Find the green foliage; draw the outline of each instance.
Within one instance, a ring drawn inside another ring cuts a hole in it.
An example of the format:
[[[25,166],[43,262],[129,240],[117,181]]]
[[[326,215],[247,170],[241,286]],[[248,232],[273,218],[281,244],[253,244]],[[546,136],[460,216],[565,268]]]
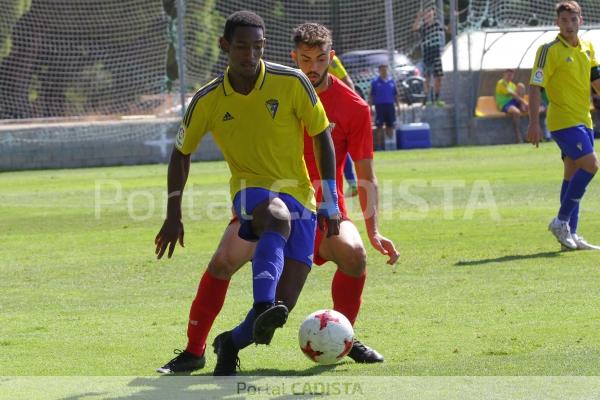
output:
[[[11,36],[13,28],[16,22],[30,9],[32,0],[7,0],[0,8],[0,61],[11,53],[12,43]]]
[[[201,7],[188,8],[185,17],[185,36],[187,65],[202,66],[202,70],[198,72],[198,75],[189,75],[190,80],[189,85],[197,87],[206,82],[213,74],[212,70],[219,57],[220,51],[218,47],[218,39],[223,29],[225,18],[216,9],[217,0],[207,0],[203,2]]]
[[[94,110],[96,103],[110,96],[110,92],[113,86],[113,78],[110,72],[102,62],[97,62],[93,65],[84,67],[76,77],[73,84],[67,87],[65,93],[67,112],[70,115],[82,115]]]

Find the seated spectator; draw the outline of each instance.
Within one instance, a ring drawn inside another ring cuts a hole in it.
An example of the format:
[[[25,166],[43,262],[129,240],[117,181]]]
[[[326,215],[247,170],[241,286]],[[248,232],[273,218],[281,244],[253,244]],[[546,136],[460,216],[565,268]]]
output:
[[[524,98],[525,94],[525,85],[522,83],[515,84],[513,81],[515,70],[509,68],[504,71],[503,78],[497,82],[495,92],[495,98],[497,106],[499,110],[508,114],[512,117],[512,120],[516,143],[522,143],[523,141],[519,123],[521,113],[528,112],[528,105]]]

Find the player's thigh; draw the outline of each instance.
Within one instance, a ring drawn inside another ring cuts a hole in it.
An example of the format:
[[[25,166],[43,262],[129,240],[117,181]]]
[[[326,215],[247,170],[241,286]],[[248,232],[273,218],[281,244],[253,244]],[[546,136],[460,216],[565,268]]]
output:
[[[338,236],[324,237],[321,242],[318,251],[319,256],[324,259],[333,262],[345,273],[351,276],[360,276],[364,273],[366,266],[366,251],[360,235],[355,225],[350,220],[343,220],[340,225],[340,232]]]
[[[514,116],[520,117],[521,113],[521,111],[517,106],[513,105],[511,105],[507,110],[506,112]]]
[[[304,263],[290,258],[286,258],[284,264],[284,268],[276,289],[276,301],[282,301],[287,307],[290,312],[295,306],[304,285],[307,277],[310,272],[311,267]]]
[[[599,161],[597,156],[595,152],[593,152],[575,160],[576,166],[590,173],[595,174],[598,170],[599,165]]]
[[[238,234],[240,226],[240,222],[236,219],[227,226],[216,251],[210,261],[208,267],[209,272],[218,279],[228,279],[247,262],[251,260],[253,254],[256,246],[255,242],[252,242],[241,239]]]

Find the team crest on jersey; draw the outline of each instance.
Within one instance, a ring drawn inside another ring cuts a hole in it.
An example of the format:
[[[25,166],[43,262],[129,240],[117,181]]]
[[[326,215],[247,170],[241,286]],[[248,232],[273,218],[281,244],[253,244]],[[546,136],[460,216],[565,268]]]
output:
[[[536,70],[533,77],[532,82],[538,84],[542,84],[544,80],[544,74],[542,69],[540,68]]]
[[[265,102],[265,104],[266,106],[273,119],[275,118],[278,108],[279,104],[278,100],[274,99],[270,99]]]
[[[176,140],[175,141],[177,148],[181,148],[183,146],[185,135],[185,128],[182,126],[181,126],[176,136]]]
[[[574,61],[572,57],[568,56],[570,57],[567,57],[565,61],[568,63],[570,63]]]

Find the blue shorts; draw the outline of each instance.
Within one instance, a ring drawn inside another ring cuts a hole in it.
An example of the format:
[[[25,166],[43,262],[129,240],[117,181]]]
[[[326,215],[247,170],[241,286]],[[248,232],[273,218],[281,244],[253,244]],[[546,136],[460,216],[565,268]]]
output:
[[[594,138],[593,131],[584,125],[579,125],[567,128],[551,132],[552,137],[561,150],[563,159],[565,157],[576,160],[586,155],[594,152]]]
[[[514,99],[511,100],[503,106],[501,111],[506,113],[507,112],[509,107],[514,106],[519,109],[521,104],[518,100]]]
[[[393,127],[396,119],[396,115],[395,108],[393,103],[388,103],[384,104],[375,104],[376,118],[376,126],[380,129],[384,124],[389,127]]]
[[[256,206],[269,199],[278,198],[284,202],[288,209],[291,215],[291,228],[290,235],[284,249],[284,257],[292,259],[311,266],[313,262],[314,245],[316,229],[316,214],[306,208],[291,195],[284,193],[273,192],[263,188],[252,187],[240,190],[235,196],[233,202],[233,206],[235,213],[241,224],[238,234],[240,238],[249,241],[256,241],[260,238],[252,231],[251,221],[252,217],[251,215]]]

